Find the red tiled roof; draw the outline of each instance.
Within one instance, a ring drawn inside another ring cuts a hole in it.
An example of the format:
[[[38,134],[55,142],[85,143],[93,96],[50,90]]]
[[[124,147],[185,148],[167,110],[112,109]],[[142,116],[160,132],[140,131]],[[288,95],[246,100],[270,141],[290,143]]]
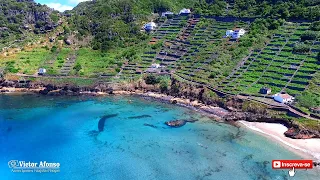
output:
[[[288,94],[279,94],[280,97],[284,99],[291,99],[293,97]]]

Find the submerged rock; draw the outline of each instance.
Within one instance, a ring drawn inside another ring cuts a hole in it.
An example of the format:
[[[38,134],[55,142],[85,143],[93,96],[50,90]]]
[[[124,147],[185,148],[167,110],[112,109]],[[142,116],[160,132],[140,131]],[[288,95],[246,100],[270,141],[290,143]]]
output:
[[[140,119],[144,118],[153,117],[149,115],[140,115],[142,116],[137,116],[127,117],[130,119]]]
[[[157,128],[157,126],[151,124],[145,123],[142,125],[152,127],[153,128]]]
[[[165,124],[171,127],[181,127],[185,125],[185,124],[189,122],[189,123],[193,123],[199,120],[193,119],[185,119],[183,120],[174,120],[165,122]]]
[[[186,123],[186,121],[184,120],[172,120],[174,121],[169,121],[165,122],[165,124],[171,127],[181,127],[185,125]]]
[[[98,126],[99,132],[102,132],[104,129],[105,122],[108,118],[115,117],[119,114],[112,114],[110,115],[106,115],[101,118],[98,123]]]

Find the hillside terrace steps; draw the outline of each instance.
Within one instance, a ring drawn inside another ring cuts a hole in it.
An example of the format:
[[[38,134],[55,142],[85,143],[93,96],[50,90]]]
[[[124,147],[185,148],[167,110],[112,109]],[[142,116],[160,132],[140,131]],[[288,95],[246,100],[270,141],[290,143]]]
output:
[[[285,92],[285,91],[288,86],[292,81],[295,76],[301,67],[302,67],[306,60],[306,58],[305,58],[300,62],[299,66],[297,66],[295,71],[293,75],[291,76],[289,80],[281,91],[281,92]],[[316,40],[314,40],[311,47],[314,45],[315,45]]]
[[[274,39],[278,39],[273,41],[273,45],[268,45],[268,48],[265,48],[263,56],[258,57],[260,62],[253,63],[248,70],[249,73],[244,73],[251,76],[244,78],[244,76],[238,77],[238,82],[230,84],[233,86],[223,86],[219,87],[229,91],[229,90],[235,93],[247,91],[252,92],[258,92],[259,86],[265,83],[270,85],[275,92],[280,92],[288,83],[288,93],[294,94],[298,91],[302,91],[302,88],[305,89],[305,85],[312,77],[303,75],[307,73],[313,73],[317,71],[312,65],[314,62],[314,60],[310,60],[311,56],[304,56],[300,54],[292,54],[292,47],[289,46],[295,41],[290,40],[292,36],[296,36],[297,31],[297,26],[293,25],[289,25],[285,27],[290,30],[283,29],[283,31],[288,33]],[[283,48],[276,48],[277,53],[272,53],[272,55],[269,53],[272,47],[275,47],[276,42],[281,42]],[[304,59],[306,59],[306,65],[300,62]],[[248,64],[243,67],[240,69],[246,69]],[[303,67],[302,69],[298,69],[298,65]],[[258,81],[258,85],[254,85],[256,81]],[[293,74],[297,71],[297,76]],[[273,58],[264,58],[271,56]],[[255,78],[261,78],[261,81]],[[237,72],[237,76],[241,74]],[[290,81],[291,78],[293,78],[291,82]],[[238,86],[240,82],[241,86]],[[237,87],[234,90],[233,87]],[[255,57],[257,54],[255,52]]]
[[[286,38],[286,42],[283,46],[279,48],[279,51],[274,55],[279,55],[283,48],[285,47],[289,40],[290,39]],[[267,66],[263,71],[262,74],[264,74],[271,65],[273,63],[274,59],[274,58],[272,59],[271,60]],[[251,84],[246,87],[246,89],[250,88],[251,86],[256,84],[257,83],[258,83],[262,76],[261,75],[258,79]],[[238,86],[239,84],[241,82],[238,82]]]
[[[184,27],[179,35],[179,39],[182,41],[186,41],[189,37],[197,24],[200,20],[201,19],[195,18],[189,18],[189,21],[188,19],[186,27]]]
[[[60,75],[65,76],[69,75],[70,72],[73,68],[75,64],[77,56],[76,53],[76,49],[74,49],[68,56],[68,57],[65,62],[63,66],[64,67],[61,67],[60,71]]]

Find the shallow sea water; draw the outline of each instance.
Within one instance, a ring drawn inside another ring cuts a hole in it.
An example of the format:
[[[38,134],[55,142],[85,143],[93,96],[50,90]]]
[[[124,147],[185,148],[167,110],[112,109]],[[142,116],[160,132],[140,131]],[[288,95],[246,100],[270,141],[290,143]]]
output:
[[[288,178],[288,170],[271,170],[271,159],[303,159],[266,138],[249,131],[226,124],[217,122],[192,110],[174,105],[132,97],[57,97],[26,95],[0,95],[0,171],[1,179],[92,179],[121,179],[125,180],[178,179],[188,180],[197,179],[235,179],[239,180],[260,179],[319,179],[320,175],[319,171],[313,170],[298,170],[295,178]],[[60,173],[13,173],[8,166],[9,160],[15,160],[36,162],[43,161],[61,163]],[[163,122],[175,119],[198,119],[196,123],[188,123],[180,128],[169,128]],[[102,130],[98,128],[99,120],[105,116],[105,123]]]

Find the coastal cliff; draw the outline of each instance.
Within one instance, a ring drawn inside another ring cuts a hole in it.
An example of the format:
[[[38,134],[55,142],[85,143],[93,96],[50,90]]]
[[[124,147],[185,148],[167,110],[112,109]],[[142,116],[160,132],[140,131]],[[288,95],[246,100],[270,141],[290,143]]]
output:
[[[198,86],[180,82],[172,78],[171,83],[165,90],[155,85],[148,85],[142,80],[132,83],[104,85],[106,84],[94,84],[96,85],[82,87],[68,84],[62,85],[48,84],[29,81],[16,81],[0,80],[0,92],[4,93],[9,92],[29,92],[38,93],[44,95],[54,96],[69,95],[75,96],[82,95],[117,94],[121,94],[138,95],[148,97],[152,97],[173,103],[177,103],[196,108],[203,111],[214,115],[226,122],[232,124],[237,121],[242,120],[253,122],[279,123],[288,127],[288,131],[283,134],[288,137],[295,139],[299,139],[320,138],[320,132],[319,128],[307,127],[289,118],[282,117],[288,112],[270,109],[264,105],[235,97],[227,96],[218,96],[217,94],[213,93],[205,87],[200,85]],[[150,91],[156,94],[161,94],[161,96],[150,95]],[[219,109],[214,109],[209,107],[219,107]],[[222,108],[224,111],[220,112]]]

